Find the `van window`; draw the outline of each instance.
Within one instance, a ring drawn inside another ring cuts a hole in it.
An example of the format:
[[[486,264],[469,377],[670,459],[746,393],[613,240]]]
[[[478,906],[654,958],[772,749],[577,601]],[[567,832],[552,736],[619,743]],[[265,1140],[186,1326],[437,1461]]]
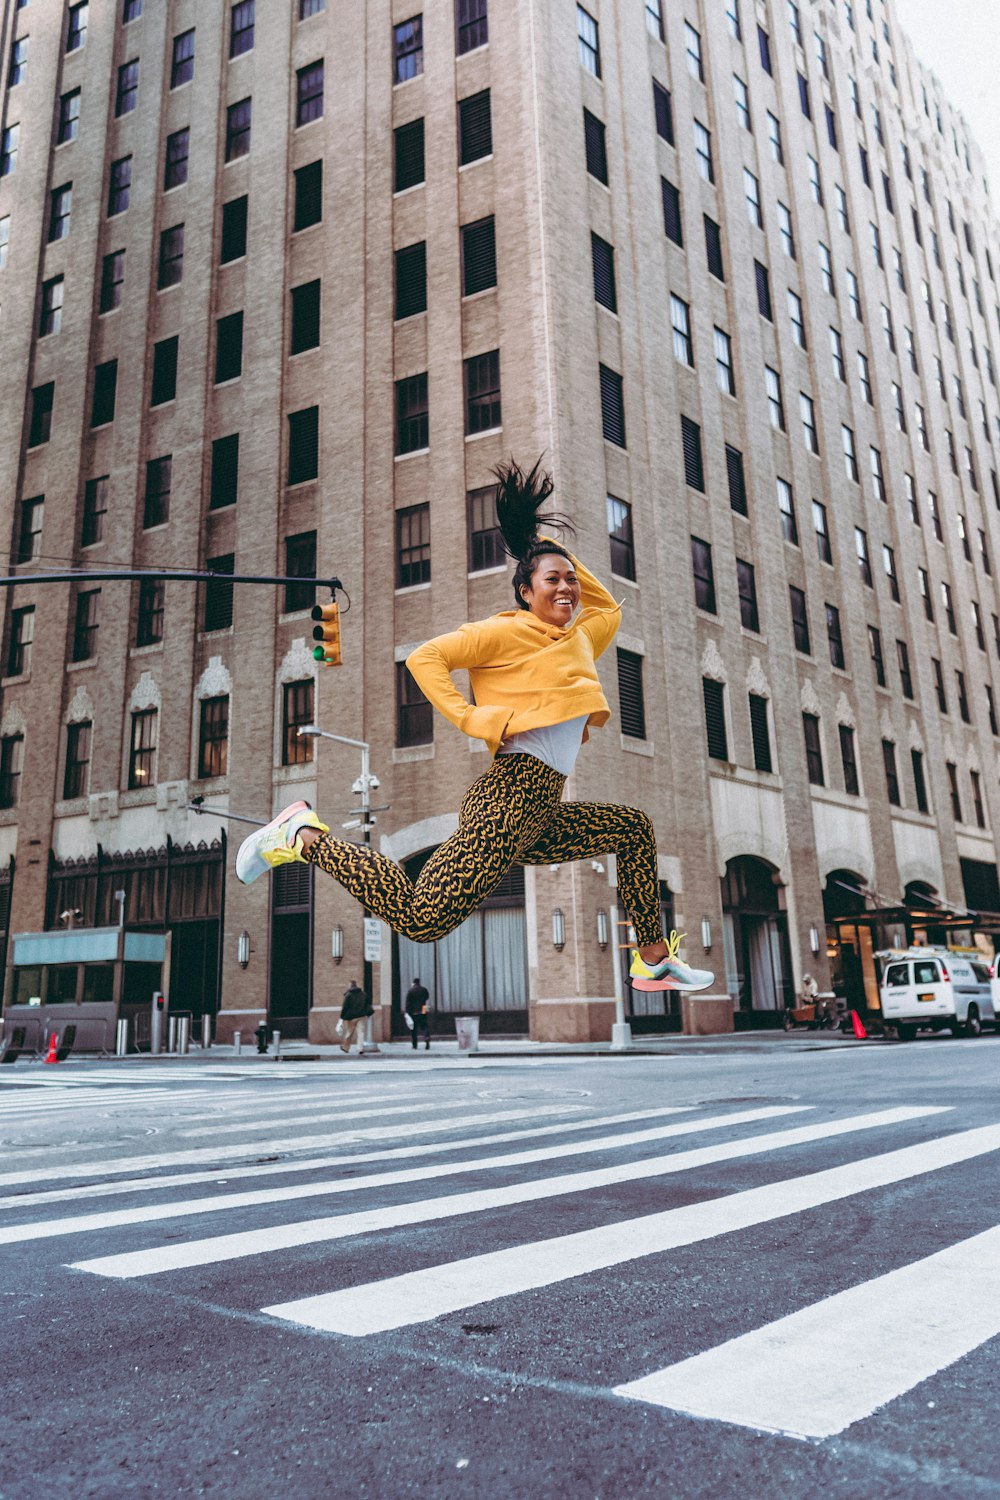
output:
[[[981,983],[988,983],[990,978],[989,966],[982,963],[972,962],[970,966],[977,981]]]
[[[896,964],[890,966],[887,971],[885,982],[887,987],[905,986],[909,983],[908,974],[908,965],[904,964]]]
[[[938,966],[934,961],[920,961],[914,963],[914,983],[918,985],[937,984],[940,980],[940,974]]]

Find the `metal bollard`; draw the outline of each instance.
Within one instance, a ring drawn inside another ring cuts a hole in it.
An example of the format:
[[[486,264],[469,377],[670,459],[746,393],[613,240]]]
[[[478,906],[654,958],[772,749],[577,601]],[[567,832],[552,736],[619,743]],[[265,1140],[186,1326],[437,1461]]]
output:
[[[237,1029],[233,1034],[233,1044],[236,1056],[241,1055],[241,1032]]]
[[[174,1016],[170,1016],[168,1026],[168,1039],[167,1050],[169,1054],[173,1054],[176,1050],[178,1017]]]
[[[212,1047],[212,1016],[207,1012],[203,1014],[201,1021],[201,1043],[203,1051]]]
[[[281,1036],[281,1032],[276,1030],[272,1032],[272,1052],[276,1060],[280,1060]]]
[[[189,1044],[189,1017],[185,1015],[178,1018],[177,1039],[177,1051],[179,1055],[187,1055]]]
[[[115,1055],[120,1057],[127,1056],[128,1034],[128,1022],[127,1018],[119,1018],[117,1022]]]

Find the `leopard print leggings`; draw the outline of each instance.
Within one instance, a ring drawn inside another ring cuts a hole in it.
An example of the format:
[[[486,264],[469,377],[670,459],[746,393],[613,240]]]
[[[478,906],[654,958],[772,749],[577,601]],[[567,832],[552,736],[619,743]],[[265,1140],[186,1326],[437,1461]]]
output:
[[[459,926],[496,886],[515,862],[543,865],[616,854],[618,889],[640,946],[659,942],[662,938],[654,831],[650,819],[640,810],[609,803],[560,801],[565,777],[530,754],[498,755],[490,768],[471,785],[462,801],[457,831],[432,854],[414,883],[395,862],[375,850],[325,834],[311,842],[304,857],[334,877],[363,905],[413,942],[433,942]]]

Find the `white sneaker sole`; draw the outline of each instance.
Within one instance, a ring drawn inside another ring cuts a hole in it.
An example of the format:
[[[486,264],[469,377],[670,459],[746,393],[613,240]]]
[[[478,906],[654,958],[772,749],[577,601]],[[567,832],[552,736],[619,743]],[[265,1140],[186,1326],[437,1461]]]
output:
[[[249,835],[243,840],[237,852],[236,863],[236,874],[239,881],[245,885],[253,883],[257,878],[271,869],[259,852],[262,844],[267,836],[296,813],[308,810],[308,804],[304,801],[300,800],[289,805],[267,824]]]

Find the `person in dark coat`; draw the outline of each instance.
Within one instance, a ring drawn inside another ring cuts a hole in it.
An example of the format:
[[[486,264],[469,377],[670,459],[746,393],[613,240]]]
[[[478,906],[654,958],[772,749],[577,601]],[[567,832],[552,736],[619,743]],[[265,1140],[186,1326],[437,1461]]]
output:
[[[412,984],[405,997],[405,1013],[411,1024],[411,1040],[414,1051],[418,1046],[418,1034],[424,1035],[425,1050],[429,1050],[430,1036],[428,1010],[429,992],[421,983],[419,977],[415,977]]]
[[[356,980],[352,980],[351,985],[345,993],[338,1026],[341,1033],[340,1047],[345,1054],[349,1052],[359,1028],[367,1017],[373,1015],[373,1006],[365,991],[358,985]],[[363,1037],[358,1035],[359,1048],[362,1044]]]

